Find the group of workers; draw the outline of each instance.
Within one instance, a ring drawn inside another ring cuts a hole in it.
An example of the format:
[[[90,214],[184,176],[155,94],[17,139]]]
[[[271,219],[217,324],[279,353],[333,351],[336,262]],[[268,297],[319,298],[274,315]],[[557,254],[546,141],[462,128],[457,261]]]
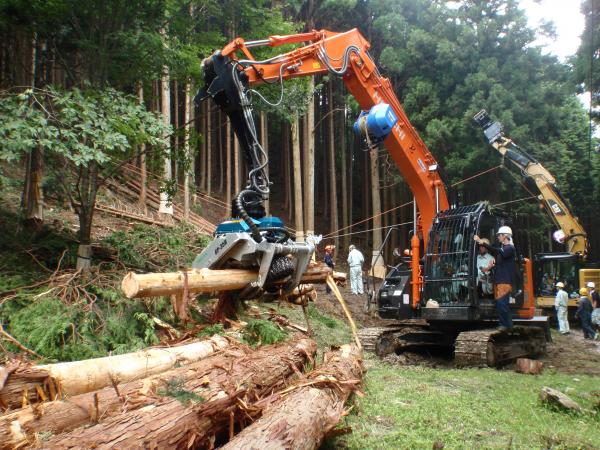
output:
[[[587,282],[586,287],[582,287],[579,291],[579,298],[577,304],[576,318],[579,318],[585,339],[600,339],[600,332],[595,330],[596,327],[600,331],[600,297],[595,288],[595,282]],[[570,328],[568,318],[568,304],[569,296],[566,290],[563,282],[556,283],[557,292],[555,300],[555,307],[557,315],[559,330],[560,334],[570,334]]]

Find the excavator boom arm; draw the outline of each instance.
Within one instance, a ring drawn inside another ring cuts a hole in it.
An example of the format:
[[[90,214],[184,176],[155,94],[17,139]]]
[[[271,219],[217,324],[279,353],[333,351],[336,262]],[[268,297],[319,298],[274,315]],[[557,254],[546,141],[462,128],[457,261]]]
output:
[[[504,135],[501,124],[491,119],[485,110],[481,110],[473,119],[482,127],[489,142],[500,154],[520,170],[524,176],[533,179],[540,193],[539,198],[553,221],[564,233],[568,252],[574,254],[578,254],[586,259],[588,248],[588,241],[586,232],[577,218],[571,211],[566,200],[559,191],[554,177],[544,166]]]
[[[383,143],[408,184],[415,197],[420,216],[420,225],[425,246],[427,245],[428,233],[437,211],[448,209],[449,205],[445,186],[438,171],[438,164],[427,147],[411,124],[392,88],[389,80],[381,75],[368,52],[370,44],[356,28],[346,32],[338,33],[324,30],[287,36],[273,36],[263,40],[246,42],[239,37],[223,48],[219,56],[228,60],[243,74],[244,82],[250,86],[262,83],[270,83],[298,77],[329,73],[342,77],[347,88],[357,101],[363,110],[368,110],[379,103],[386,103],[393,109],[398,121]],[[307,44],[288,52],[260,61],[255,60],[249,49],[261,45],[274,47],[279,45],[309,41]],[[242,54],[244,58],[238,58],[238,53]]]

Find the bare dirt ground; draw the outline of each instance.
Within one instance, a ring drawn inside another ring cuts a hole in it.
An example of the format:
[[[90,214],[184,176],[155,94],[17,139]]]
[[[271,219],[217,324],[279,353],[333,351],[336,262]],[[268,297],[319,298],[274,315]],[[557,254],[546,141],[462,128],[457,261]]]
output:
[[[578,323],[571,323],[571,333],[567,335],[561,335],[553,330],[552,335],[552,342],[548,343],[547,353],[542,359],[546,368],[569,374],[584,374],[600,376],[600,341],[584,340],[582,331],[577,328]],[[392,322],[381,319],[375,315],[366,313],[364,309],[366,296],[352,295],[348,286],[340,286],[340,290],[349,308],[354,319],[359,327],[381,326]],[[429,367],[448,367],[449,363],[437,357],[429,358],[425,355],[410,354],[401,355],[393,355],[389,358],[389,362],[405,365],[425,365]],[[321,311],[335,316],[345,321],[343,310],[333,295],[325,293],[325,286],[320,285],[316,287],[318,294],[316,305]]]

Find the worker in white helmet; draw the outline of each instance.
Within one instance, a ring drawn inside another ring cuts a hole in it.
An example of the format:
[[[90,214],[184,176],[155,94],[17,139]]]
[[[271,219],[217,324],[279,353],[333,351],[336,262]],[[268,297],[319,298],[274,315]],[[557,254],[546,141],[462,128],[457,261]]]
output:
[[[483,239],[476,235],[474,236],[474,240],[481,246],[485,247],[495,258],[494,289],[494,297],[500,325],[499,330],[503,331],[512,328],[512,319],[509,305],[510,297],[516,278],[516,250],[513,243],[512,236],[513,234],[511,228],[507,226],[501,226],[496,234],[498,240],[501,245],[500,249],[493,247]]]
[[[568,295],[564,288],[565,286],[563,282],[556,283],[557,292],[555,300],[555,308],[557,313],[557,317],[559,328],[559,332],[562,334],[569,334],[570,330],[568,319]]]

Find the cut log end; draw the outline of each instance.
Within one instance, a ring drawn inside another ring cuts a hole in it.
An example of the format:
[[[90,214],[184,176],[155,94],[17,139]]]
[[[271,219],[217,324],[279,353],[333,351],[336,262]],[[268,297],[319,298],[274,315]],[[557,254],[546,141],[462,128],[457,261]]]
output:
[[[125,295],[128,299],[134,298],[140,289],[139,283],[135,275],[136,274],[132,272],[128,272],[124,277],[121,284],[121,288]]]

